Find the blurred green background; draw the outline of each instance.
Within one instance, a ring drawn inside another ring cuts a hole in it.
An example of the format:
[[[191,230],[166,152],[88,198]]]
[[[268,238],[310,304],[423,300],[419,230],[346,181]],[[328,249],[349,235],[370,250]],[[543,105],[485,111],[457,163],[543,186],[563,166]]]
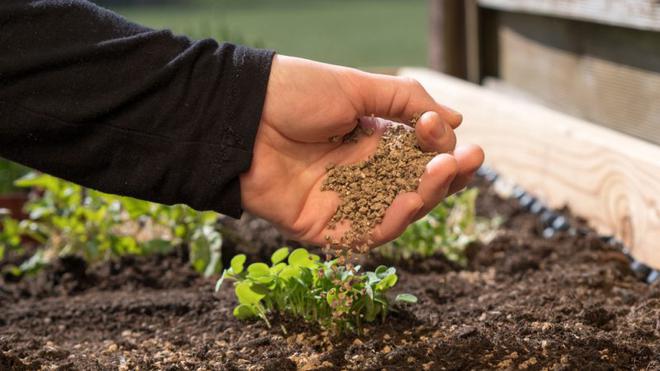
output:
[[[427,20],[427,4],[425,0],[194,0],[183,1],[130,0],[96,1],[137,23],[159,29],[166,28],[196,39],[210,37],[255,46],[271,48],[282,54],[304,57],[331,63],[360,67],[383,67],[407,65],[426,65]]]

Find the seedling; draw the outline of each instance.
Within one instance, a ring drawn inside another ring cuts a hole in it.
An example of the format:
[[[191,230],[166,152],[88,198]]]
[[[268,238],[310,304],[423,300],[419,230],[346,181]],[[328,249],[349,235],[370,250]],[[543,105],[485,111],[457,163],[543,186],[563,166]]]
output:
[[[219,273],[221,269],[221,255],[222,236],[215,227],[218,215],[211,212],[197,212],[184,205],[167,206],[134,199],[101,193],[45,174],[31,173],[16,181],[16,186],[40,190],[27,204],[28,219],[19,223],[9,217],[0,219],[0,251],[17,247],[21,240],[21,235],[27,235],[42,246],[33,257],[12,271],[19,274],[32,271],[45,264],[54,257],[64,255],[77,255],[92,263],[128,254],[143,255],[166,252],[184,243],[189,246],[191,264],[197,271],[207,276]]]
[[[8,211],[4,211],[4,209],[0,209],[0,260],[2,260],[6,251],[17,249],[19,248],[21,241],[21,230],[19,222],[11,218]]]
[[[233,311],[234,316],[242,320],[253,318],[260,318],[270,327],[269,314],[273,312],[284,313],[302,318],[306,321],[315,322],[338,333],[347,332],[360,332],[364,323],[379,320],[384,321],[391,307],[386,294],[398,281],[395,268],[380,266],[373,272],[359,273],[360,267],[356,266],[351,269],[338,264],[336,259],[322,262],[318,255],[311,254],[302,247],[290,253],[286,246],[275,252],[271,258],[271,266],[264,263],[252,263],[245,269],[246,256],[242,254],[234,257],[229,268],[224,271],[216,286],[217,291],[226,279],[235,281],[234,288],[239,304]],[[395,302],[416,303],[418,298],[410,294],[401,294],[396,297]]]
[[[409,227],[398,239],[379,248],[381,254],[394,260],[408,259],[414,256],[421,257],[429,257],[437,252],[441,252],[450,260],[465,266],[467,259],[465,253],[466,247],[471,243],[481,238],[487,239],[500,223],[499,219],[486,220],[476,217],[476,201],[479,189],[473,188],[447,198],[444,202],[439,205],[430,213]]]

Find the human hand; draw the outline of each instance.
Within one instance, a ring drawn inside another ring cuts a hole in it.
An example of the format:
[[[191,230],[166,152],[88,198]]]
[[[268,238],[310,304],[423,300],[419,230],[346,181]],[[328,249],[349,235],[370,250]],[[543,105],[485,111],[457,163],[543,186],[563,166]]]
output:
[[[304,242],[324,245],[324,236],[342,234],[346,225],[330,231],[327,227],[340,202],[337,193],[320,191],[328,164],[344,165],[363,161],[374,153],[383,130],[379,120],[366,117],[372,115],[406,123],[415,115],[424,112],[417,122],[415,130],[421,150],[440,153],[428,163],[416,192],[403,193],[397,196],[386,212],[381,224],[376,227],[370,237],[375,247],[395,238],[402,233],[409,224],[425,215],[447,196],[463,188],[483,161],[483,152],[479,147],[470,145],[455,147],[456,138],[453,130],[463,121],[461,115],[435,102],[417,81],[405,78],[366,73],[358,70],[290,57],[277,55],[273,61],[264,108],[254,147],[252,164],[249,171],[240,176],[242,206],[251,213],[270,221],[292,238]],[[378,128],[374,135],[360,138],[356,145],[330,141],[331,137],[342,137],[358,126],[358,118],[363,124]]]

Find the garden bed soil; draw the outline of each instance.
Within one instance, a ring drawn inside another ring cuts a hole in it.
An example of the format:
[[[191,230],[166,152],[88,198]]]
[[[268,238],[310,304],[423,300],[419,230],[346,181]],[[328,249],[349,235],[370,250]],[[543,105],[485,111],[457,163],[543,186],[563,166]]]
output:
[[[185,254],[145,258],[128,258],[90,270],[75,259],[61,262],[34,278],[13,282],[3,281],[0,293],[0,370],[49,368],[93,370],[118,369],[284,370],[305,369],[400,369],[423,370],[460,369],[577,369],[590,370],[623,369],[660,370],[660,283],[644,284],[630,270],[626,256],[591,232],[580,236],[562,232],[548,240],[540,237],[542,228],[536,217],[518,208],[514,202],[501,200],[489,189],[481,193],[478,203],[480,215],[500,214],[507,218],[498,236],[488,244],[471,246],[469,268],[462,270],[438,257],[420,264],[426,268],[416,270],[413,263],[402,264],[397,292],[409,292],[419,296],[419,303],[392,314],[384,324],[368,325],[363,334],[338,337],[294,319],[274,319],[270,330],[261,322],[240,322],[231,315],[236,304],[230,284],[214,294],[212,280],[199,279],[185,262]]]

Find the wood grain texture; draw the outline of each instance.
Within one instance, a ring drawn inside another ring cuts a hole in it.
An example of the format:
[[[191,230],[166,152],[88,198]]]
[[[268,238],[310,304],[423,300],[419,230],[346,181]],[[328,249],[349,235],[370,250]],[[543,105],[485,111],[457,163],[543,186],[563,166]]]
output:
[[[476,0],[464,0],[465,24],[465,38],[466,58],[467,80],[476,83],[480,83],[481,79],[481,66],[480,43],[480,29],[479,8]]]
[[[656,0],[479,0],[479,4],[485,7],[507,11],[531,13],[582,20],[638,29],[660,31],[660,3]]]
[[[454,76],[463,78],[467,76],[466,67],[465,22],[465,16],[463,0],[428,0],[429,12],[429,27],[428,56],[429,66],[438,71]]]
[[[475,85],[425,69],[403,68],[398,74],[418,79],[437,100],[464,113],[464,123],[458,130],[459,141],[477,143],[485,147],[486,163],[508,178],[527,189],[552,207],[569,206],[574,213],[587,219],[600,233],[617,236],[629,247],[636,258],[656,268],[660,268],[660,147],[544,107],[505,96]]]
[[[498,75],[506,83],[537,96],[550,107],[609,127],[660,145],[660,61],[660,33],[626,29],[596,24],[533,15],[501,12],[498,16],[497,40],[498,50]]]

